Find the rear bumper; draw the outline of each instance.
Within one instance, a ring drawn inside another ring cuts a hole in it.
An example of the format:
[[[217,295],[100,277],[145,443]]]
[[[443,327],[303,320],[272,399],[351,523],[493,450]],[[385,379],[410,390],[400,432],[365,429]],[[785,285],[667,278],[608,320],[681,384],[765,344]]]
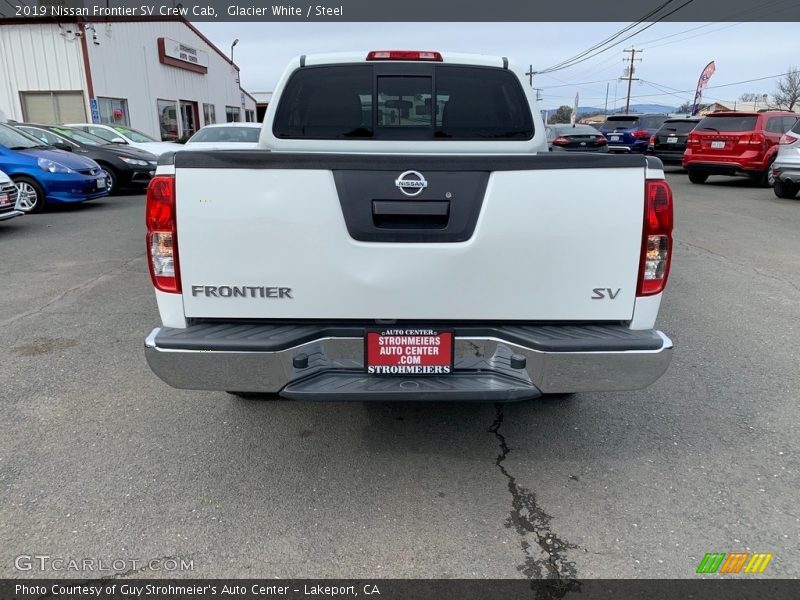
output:
[[[682,162],[684,151],[682,150],[657,150],[649,150],[647,154],[657,157],[665,163],[674,164],[681,164]]]
[[[625,142],[618,142],[608,141],[608,150],[611,152],[636,153],[645,153],[648,145],[648,140],[644,139],[629,143]]]
[[[643,389],[661,377],[671,361],[673,342],[659,330],[633,331],[620,326],[478,326],[454,327],[455,351],[454,373],[446,376],[424,377],[383,377],[364,373],[364,328],[345,326],[202,324],[183,329],[156,328],[145,338],[145,358],[155,374],[174,388],[276,393],[288,398],[323,400],[480,400],[507,401],[534,398],[544,393],[617,391]],[[512,366],[511,355],[516,355],[516,366]],[[524,357],[523,366],[519,367],[519,356]]]
[[[800,162],[781,162],[777,159],[773,164],[773,174],[777,180],[795,183],[800,183]]]

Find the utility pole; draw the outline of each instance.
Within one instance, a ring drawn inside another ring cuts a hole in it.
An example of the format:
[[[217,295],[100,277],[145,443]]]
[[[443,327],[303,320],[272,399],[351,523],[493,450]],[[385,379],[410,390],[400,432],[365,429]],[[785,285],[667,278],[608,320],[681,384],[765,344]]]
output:
[[[529,71],[525,73],[529,78],[529,84],[532,88],[532,81],[533,77],[536,73],[537,72],[533,71],[532,65],[533,64],[529,65]]]
[[[608,115],[607,105],[608,107],[608,99],[610,82],[607,82],[607,87],[606,91],[605,100],[604,115]]]
[[[623,51],[630,54],[628,70],[627,77],[628,83],[627,90],[626,111],[625,109],[626,115],[629,111],[630,107],[631,85],[633,80],[639,80],[633,77],[634,69],[634,61],[636,60],[640,61],[643,59],[634,59],[637,52],[641,53],[643,50],[638,50],[631,48]]]

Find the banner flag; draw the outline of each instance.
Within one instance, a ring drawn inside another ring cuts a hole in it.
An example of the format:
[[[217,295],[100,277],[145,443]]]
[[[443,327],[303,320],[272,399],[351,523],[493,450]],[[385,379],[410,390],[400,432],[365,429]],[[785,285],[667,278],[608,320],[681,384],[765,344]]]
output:
[[[691,115],[694,116],[699,112],[703,89],[707,86],[709,80],[715,71],[715,62],[711,61],[703,70],[699,78],[694,99]]]

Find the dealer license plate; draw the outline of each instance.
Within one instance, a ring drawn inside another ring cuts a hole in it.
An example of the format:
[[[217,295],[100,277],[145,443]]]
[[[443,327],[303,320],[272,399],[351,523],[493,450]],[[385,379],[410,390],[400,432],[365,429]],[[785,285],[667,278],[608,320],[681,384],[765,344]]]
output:
[[[725,148],[725,141],[712,141],[711,144],[711,148],[716,149],[721,149]]]
[[[678,142],[678,138],[673,136],[669,136],[671,137],[667,137],[667,143],[673,144]]]
[[[454,346],[452,332],[427,329],[410,329],[388,329],[376,331],[367,331],[365,341],[365,364],[367,373],[379,375],[439,375],[452,373],[453,367]]]
[[[9,194],[0,194],[0,207],[2,207],[7,206],[11,204],[11,198],[7,195]]]

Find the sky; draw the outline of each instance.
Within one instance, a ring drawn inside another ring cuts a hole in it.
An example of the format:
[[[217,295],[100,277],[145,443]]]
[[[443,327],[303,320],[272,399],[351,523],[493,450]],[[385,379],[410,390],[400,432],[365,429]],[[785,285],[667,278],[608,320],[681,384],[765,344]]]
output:
[[[709,61],[715,60],[716,70],[703,97],[704,101],[733,100],[745,93],[773,94],[778,76],[800,63],[797,23],[724,23],[657,23],[620,44],[570,68],[534,76],[533,86],[541,89],[541,109],[551,109],[563,105],[573,106],[576,91],[581,106],[604,107],[608,83],[608,108],[624,107],[627,82],[619,81],[624,72],[625,48],[643,49],[635,66],[631,103],[657,103],[675,107],[692,99],[699,75]],[[227,55],[234,39],[240,39],[234,51],[234,60],[240,68],[242,87],[251,92],[271,91],[292,56],[303,54],[380,49],[421,49],[506,56],[527,71],[530,64],[535,72],[546,69],[580,53],[631,23],[413,23],[363,23],[275,22],[201,23],[194,24]],[[768,79],[735,85],[725,85],[760,78]]]

